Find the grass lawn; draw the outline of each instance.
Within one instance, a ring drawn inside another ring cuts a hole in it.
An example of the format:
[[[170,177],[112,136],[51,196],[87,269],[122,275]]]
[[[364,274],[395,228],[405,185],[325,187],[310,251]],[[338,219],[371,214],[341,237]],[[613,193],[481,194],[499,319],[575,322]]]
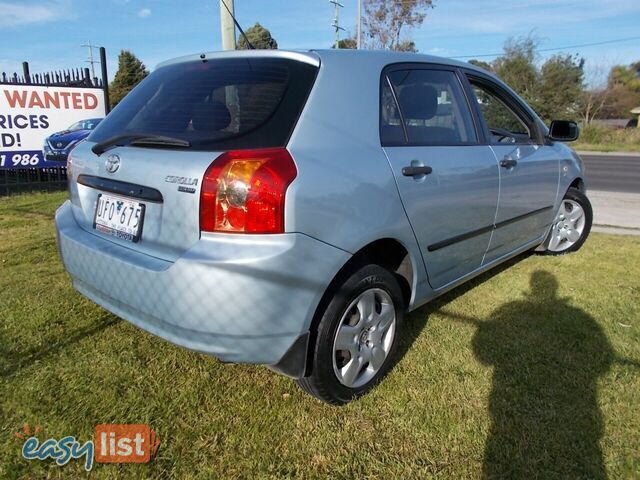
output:
[[[52,213],[65,197],[64,193],[0,197],[0,478],[81,478],[87,475],[78,460],[60,468],[51,461],[26,461],[20,456],[22,442],[13,435],[25,424],[41,426],[40,440],[74,435],[83,442],[92,438],[96,423],[150,423],[162,441],[158,456],[146,465],[95,464],[91,478],[441,478],[462,479],[489,476],[519,478],[640,478],[640,238],[594,234],[578,254],[553,258],[523,256],[498,272],[487,274],[410,315],[401,336],[402,356],[386,380],[365,397],[341,408],[327,406],[302,393],[293,382],[262,367],[222,364],[215,359],[178,348],[120,320],[75,293],[57,257]]]

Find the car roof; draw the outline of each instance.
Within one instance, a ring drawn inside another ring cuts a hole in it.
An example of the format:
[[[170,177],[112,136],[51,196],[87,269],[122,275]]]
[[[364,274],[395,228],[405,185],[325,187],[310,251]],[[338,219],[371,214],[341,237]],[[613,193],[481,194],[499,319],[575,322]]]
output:
[[[417,62],[462,67],[469,67],[476,69],[473,65],[453,59],[436,56],[410,52],[402,52],[383,50],[367,50],[345,49],[323,49],[321,50],[311,50],[319,55],[323,59],[348,57],[350,61],[363,62],[374,62],[382,64],[405,63],[413,63]]]
[[[251,50],[212,51],[189,55],[179,57],[165,61],[157,65],[157,69],[170,65],[198,61],[205,61],[218,59],[239,58],[255,58],[266,57],[287,58],[312,64],[316,66],[320,65],[320,57],[312,51],[280,50],[272,50],[255,49]]]
[[[399,63],[411,63],[420,62],[466,68],[491,75],[490,73],[472,64],[448,58],[409,52],[403,52],[376,50],[337,49],[282,50],[269,50],[256,49],[250,50],[213,51],[179,57],[158,64],[157,68],[173,64],[207,60],[230,58],[249,58],[266,57],[287,58],[319,66],[323,62],[343,61],[347,60],[354,65],[361,62],[378,64],[382,68],[388,64]]]

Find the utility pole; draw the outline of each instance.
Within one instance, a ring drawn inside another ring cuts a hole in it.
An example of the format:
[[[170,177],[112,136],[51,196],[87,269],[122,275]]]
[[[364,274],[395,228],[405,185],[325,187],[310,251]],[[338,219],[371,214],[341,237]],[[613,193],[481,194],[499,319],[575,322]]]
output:
[[[357,49],[361,49],[361,33],[362,11],[362,0],[358,0],[357,7]]]
[[[235,15],[234,8],[234,0],[220,0],[221,35],[223,50],[236,50],[236,42],[235,23],[232,16]]]
[[[335,6],[334,18],[333,22],[331,26],[335,29],[335,48],[338,49],[339,47],[340,33],[341,29],[343,32],[345,29],[339,26],[339,14],[340,8],[345,6],[336,0],[329,0],[329,2]]]
[[[87,43],[81,45],[81,47],[85,47],[88,48],[88,59],[84,62],[90,63],[92,78],[96,78],[94,66],[94,64],[101,63],[97,60],[94,60],[93,53],[93,49],[95,48],[99,48],[98,46],[92,45],[90,41],[85,42]]]

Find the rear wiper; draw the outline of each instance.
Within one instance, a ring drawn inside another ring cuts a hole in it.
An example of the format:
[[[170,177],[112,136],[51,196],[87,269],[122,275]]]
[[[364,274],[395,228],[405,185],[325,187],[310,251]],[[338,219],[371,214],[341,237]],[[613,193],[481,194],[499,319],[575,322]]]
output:
[[[182,147],[186,148],[192,145],[188,141],[165,136],[144,134],[126,134],[112,137],[102,142],[97,143],[92,147],[92,151],[97,155],[100,155],[109,149],[116,146],[137,145],[154,145],[159,146]]]

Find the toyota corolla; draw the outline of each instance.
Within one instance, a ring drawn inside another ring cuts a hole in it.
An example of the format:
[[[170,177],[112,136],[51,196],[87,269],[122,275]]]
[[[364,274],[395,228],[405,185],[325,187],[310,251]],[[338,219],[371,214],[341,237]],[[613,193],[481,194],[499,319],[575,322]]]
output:
[[[592,216],[581,159],[563,143],[578,138],[577,124],[560,119],[546,126],[533,110],[498,78],[470,64],[418,54],[332,50],[302,52],[254,51],[198,54],[165,62],[134,89],[68,158],[70,198],[55,213],[61,258],[78,291],[114,314],[173,343],[232,362],[260,363],[293,378],[309,393],[328,403],[343,404],[367,391],[390,370],[406,314],[447,291],[521,253],[531,250],[550,256],[578,251],[590,232]]]

